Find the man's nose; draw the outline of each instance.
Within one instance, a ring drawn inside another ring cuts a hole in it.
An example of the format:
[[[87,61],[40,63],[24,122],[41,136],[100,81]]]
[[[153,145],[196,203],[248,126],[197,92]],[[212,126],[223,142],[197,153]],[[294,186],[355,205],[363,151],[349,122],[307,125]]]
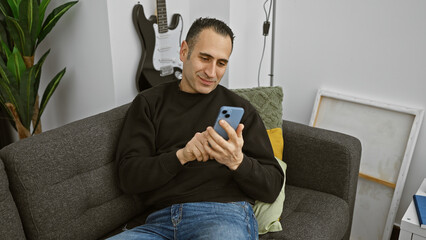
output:
[[[210,78],[215,78],[216,76],[216,63],[213,61],[207,65],[205,71],[206,75]]]

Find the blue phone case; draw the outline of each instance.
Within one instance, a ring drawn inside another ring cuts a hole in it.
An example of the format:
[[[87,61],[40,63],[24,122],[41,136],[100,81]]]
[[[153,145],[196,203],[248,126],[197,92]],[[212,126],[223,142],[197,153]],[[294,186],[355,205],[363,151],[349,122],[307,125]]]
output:
[[[219,113],[215,122],[214,129],[214,130],[226,140],[228,140],[229,139],[227,134],[225,130],[219,125],[219,121],[222,119],[228,122],[231,126],[233,128],[236,130],[241,120],[244,113],[244,109],[240,107],[222,106],[219,111]]]

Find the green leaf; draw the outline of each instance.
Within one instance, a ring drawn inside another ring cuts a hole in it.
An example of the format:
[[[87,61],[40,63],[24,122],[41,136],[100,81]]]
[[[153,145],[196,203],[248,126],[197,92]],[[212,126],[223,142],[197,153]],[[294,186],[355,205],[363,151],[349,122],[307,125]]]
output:
[[[30,32],[32,28],[33,24],[34,7],[33,5],[34,1],[32,0],[24,0],[20,6],[19,10],[19,14],[20,18],[19,18],[22,28],[29,31]]]
[[[5,91],[2,91],[2,86],[3,86],[1,82],[3,81],[0,79],[0,103],[4,105],[7,101],[6,99],[7,98],[3,96]]]
[[[4,20],[4,18],[2,17],[9,16],[13,16],[13,14],[8,2],[6,1],[8,0],[0,0],[0,16],[1,16],[0,20]]]
[[[26,70],[25,62],[24,61],[19,50],[15,47],[7,62],[7,67],[16,79],[19,87],[22,73]]]
[[[0,78],[0,92],[3,97],[5,100],[5,102],[14,102],[14,95],[12,93],[10,86],[6,80],[7,79]]]
[[[4,61],[7,61],[11,52],[9,44],[9,38],[4,25],[6,24],[4,22],[0,22],[0,58],[3,58]]]
[[[4,81],[8,84],[10,84],[9,77],[10,74],[8,74],[9,70],[8,70],[6,65],[2,58],[0,58],[0,81]]]
[[[9,87],[5,82],[0,80],[0,91],[2,100],[2,104],[9,102],[15,105],[16,103],[14,96],[11,89]]]
[[[19,95],[20,105],[18,111],[22,124],[28,129],[30,129],[31,122],[34,109],[34,105],[36,96],[33,90],[33,84],[35,77],[35,66],[25,69],[22,75],[20,88],[19,91]]]
[[[55,76],[50,82],[46,88],[43,94],[43,96],[40,105],[39,114],[38,114],[36,123],[33,128],[36,129],[39,123],[42,113],[43,113],[46,106],[51,97],[59,84],[66,71],[66,68],[65,68]]]
[[[43,24],[39,35],[38,36],[38,41],[36,46],[38,46],[46,36],[53,28],[58,21],[71,7],[75,5],[78,1],[72,1],[74,2],[69,2],[62,5],[54,9],[48,16]]]
[[[16,19],[7,16],[6,19],[7,27],[10,34],[15,44],[21,52],[25,54],[23,50],[24,50],[25,42],[25,35],[23,30],[19,23]]]
[[[48,51],[46,51],[37,63],[37,64],[34,65],[36,69],[35,77],[34,88],[34,92],[37,93],[38,93],[40,81],[41,76],[41,72],[42,66],[45,60],[50,52],[50,48]]]
[[[23,125],[29,129],[30,129],[31,122],[34,110],[34,106],[36,98],[37,93],[35,92],[34,91],[33,84],[35,80],[35,75],[36,69],[34,66],[25,70],[23,77],[24,76],[21,81],[21,85],[20,94],[22,100],[23,98],[23,102],[25,105],[23,107],[23,112],[26,116],[25,115],[25,120],[27,125]]]
[[[2,58],[0,58],[0,81],[4,82],[12,89],[18,89],[18,85],[16,79],[7,67],[6,63],[4,62]]]
[[[41,30],[45,15],[45,13],[46,9],[49,4],[51,0],[44,0],[40,3],[39,4],[39,20],[37,32],[37,35],[38,37]]]
[[[8,116],[8,119],[11,125],[14,129],[16,129],[16,125],[14,124],[13,115],[12,113],[6,105],[5,106],[6,102],[5,100],[0,94],[0,102],[5,112],[7,112]]]
[[[19,17],[19,7],[21,0],[7,0],[8,3],[10,7],[14,17],[17,18]]]
[[[4,42],[6,45],[8,42],[8,33],[6,31],[5,24],[4,26],[1,22],[0,24],[0,40]]]
[[[33,56],[35,52],[35,44],[37,36],[37,30],[38,26],[39,16],[38,6],[36,0],[26,0],[21,2],[19,12],[20,17],[18,22],[23,30],[25,38],[26,39],[23,52],[24,56]]]
[[[8,45],[1,39],[0,40],[1,47],[0,50],[1,48],[0,52],[4,53],[6,57],[6,59],[9,59],[10,55],[12,54],[10,50]]]
[[[6,65],[2,59],[0,57],[0,91],[3,97],[6,101],[11,103],[15,105],[16,107],[17,103],[17,102],[15,98],[17,95],[16,85],[12,83],[16,81],[12,79],[14,77],[10,73],[6,66]]]

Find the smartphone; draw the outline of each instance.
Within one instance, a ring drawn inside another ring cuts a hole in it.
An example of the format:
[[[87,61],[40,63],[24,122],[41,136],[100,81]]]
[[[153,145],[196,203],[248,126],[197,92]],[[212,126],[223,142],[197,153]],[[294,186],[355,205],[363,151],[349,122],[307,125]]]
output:
[[[223,119],[224,120],[235,130],[236,130],[241,120],[244,113],[244,109],[240,107],[222,106],[219,111],[214,127],[214,130],[226,140],[230,139],[229,138],[228,135],[224,129],[219,125],[219,121]]]

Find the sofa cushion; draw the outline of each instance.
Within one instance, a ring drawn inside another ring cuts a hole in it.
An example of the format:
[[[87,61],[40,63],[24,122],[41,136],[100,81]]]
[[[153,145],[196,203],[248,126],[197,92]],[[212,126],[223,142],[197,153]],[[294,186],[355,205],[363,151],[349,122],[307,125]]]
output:
[[[97,239],[141,212],[141,205],[139,201],[131,196],[123,194],[119,188],[116,169],[114,161],[116,143],[128,105],[122,107],[37,135],[10,145],[0,151],[0,156],[4,161],[10,177],[10,188],[15,200],[23,222],[26,234],[33,239]]]
[[[267,133],[271,143],[273,150],[275,158],[276,157],[279,159],[283,160],[284,141],[283,137],[282,130],[281,128],[274,128],[272,129],[267,129]]]
[[[0,231],[2,239],[25,239],[24,233],[19,214],[14,201],[11,194],[9,190],[9,184],[6,173],[4,167],[3,163],[0,159]]]
[[[283,92],[281,87],[277,86],[271,87],[258,87],[252,88],[232,89],[235,93],[247,100],[253,105],[259,114],[264,124],[266,129],[274,151],[274,156],[282,160],[283,158],[283,147],[284,143],[282,135],[282,112]]]
[[[272,87],[258,87],[252,88],[232,89],[236,94],[249,101],[254,107],[259,114],[264,124],[266,129],[274,151],[274,156],[282,160],[283,158],[283,147],[284,143],[282,135],[282,109],[283,93],[282,88],[278,86]]]
[[[258,222],[258,230],[259,234],[264,234],[268,232],[274,232],[281,231],[282,227],[280,221],[280,217],[283,210],[283,203],[285,199],[285,176],[284,178],[284,182],[281,190],[276,200],[272,204],[264,203],[256,200],[253,210],[255,215]],[[287,167],[285,162],[277,158],[276,158],[282,169],[285,174]]]
[[[281,223],[284,231],[279,232],[267,233],[259,238],[263,240],[268,239],[299,240],[325,240],[342,239],[344,236],[349,224],[349,205],[342,199],[333,195],[303,188],[296,187],[291,185],[286,185],[286,200],[284,204],[284,209],[281,216]]]
[[[265,125],[266,129],[281,128],[282,126],[282,109],[283,93],[282,88],[278,86],[272,87],[261,87],[238,89],[230,89],[235,93],[249,101],[255,107],[262,119]]]
[[[259,114],[264,124],[272,146],[274,152],[274,156],[282,160],[283,160],[283,150],[284,142],[282,132],[282,109],[283,93],[282,88],[278,86],[272,87],[258,87],[252,88],[232,89],[236,94],[247,100],[254,106],[256,110]]]

